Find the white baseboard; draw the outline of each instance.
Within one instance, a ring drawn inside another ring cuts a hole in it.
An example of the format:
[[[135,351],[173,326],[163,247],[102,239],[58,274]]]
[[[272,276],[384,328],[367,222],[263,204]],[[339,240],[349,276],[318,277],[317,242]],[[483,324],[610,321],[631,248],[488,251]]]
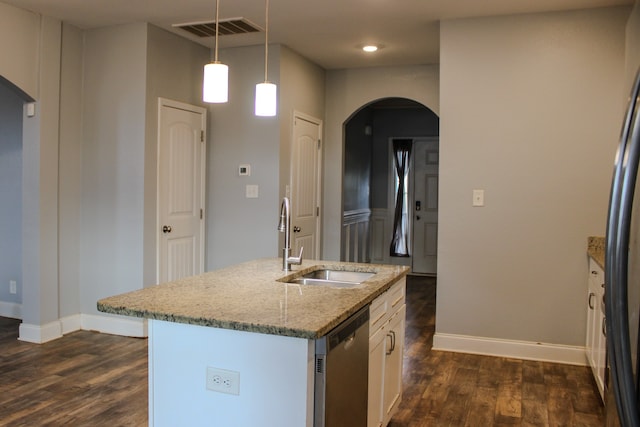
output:
[[[82,329],[81,316],[83,316],[79,314],[68,316],[59,319],[61,326],[62,334],[64,335]]]
[[[587,365],[585,347],[575,346],[570,346],[533,342],[508,340],[442,333],[436,333],[433,338],[433,349],[438,350],[504,357],[577,365]]]
[[[0,301],[0,317],[4,317],[16,319],[22,319],[22,304]]]
[[[116,335],[135,337],[148,337],[146,319],[127,319],[107,316],[84,314],[77,314],[62,318],[44,325],[37,325],[21,323],[19,327],[19,340],[28,342],[41,344],[61,337],[66,334],[79,330],[87,330]]]
[[[43,325],[37,325],[21,323],[19,327],[19,335],[18,339],[22,341],[40,344],[62,337],[62,330],[60,321],[57,320]]]
[[[81,329],[116,335],[135,337],[148,337],[147,319],[130,318],[126,318],[102,315],[81,314]]]

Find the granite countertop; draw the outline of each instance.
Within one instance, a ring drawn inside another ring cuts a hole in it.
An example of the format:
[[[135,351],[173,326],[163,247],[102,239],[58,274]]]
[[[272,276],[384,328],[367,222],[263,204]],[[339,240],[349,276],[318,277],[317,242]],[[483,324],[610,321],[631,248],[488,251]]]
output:
[[[588,239],[588,244],[587,253],[603,270],[605,267],[605,237],[589,236]]]
[[[282,259],[274,258],[251,261],[195,276],[186,278],[99,300],[97,306],[101,312],[212,327],[313,339],[320,338],[389,288],[394,283],[408,273],[408,267],[384,265],[305,260],[291,272],[282,272]],[[356,287],[347,289],[322,286],[290,284],[284,281],[321,268],[330,268],[336,270],[375,272],[374,276]]]

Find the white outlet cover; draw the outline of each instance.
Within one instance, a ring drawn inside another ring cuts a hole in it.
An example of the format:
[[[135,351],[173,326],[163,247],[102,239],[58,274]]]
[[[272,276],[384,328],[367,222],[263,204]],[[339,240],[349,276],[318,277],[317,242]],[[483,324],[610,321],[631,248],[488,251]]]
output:
[[[211,367],[207,367],[206,382],[206,388],[209,390],[222,393],[234,395],[239,395],[240,389],[240,373],[236,371],[225,370],[223,369]]]

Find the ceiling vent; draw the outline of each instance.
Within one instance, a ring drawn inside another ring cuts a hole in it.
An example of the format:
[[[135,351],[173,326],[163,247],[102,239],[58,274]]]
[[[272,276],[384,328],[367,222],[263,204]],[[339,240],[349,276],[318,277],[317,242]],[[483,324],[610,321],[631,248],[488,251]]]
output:
[[[219,28],[218,32],[219,36],[241,34],[264,31],[260,27],[244,18],[240,17],[241,18],[232,18],[219,20]],[[180,24],[174,24],[173,27],[182,29],[199,37],[215,37],[216,26],[215,21],[206,21],[204,22],[199,22]]]

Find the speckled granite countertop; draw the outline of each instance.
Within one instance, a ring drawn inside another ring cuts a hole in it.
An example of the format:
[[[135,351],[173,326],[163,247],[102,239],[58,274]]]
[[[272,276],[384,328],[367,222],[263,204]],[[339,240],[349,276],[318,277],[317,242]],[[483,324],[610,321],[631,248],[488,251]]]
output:
[[[604,269],[605,267],[605,237],[589,236],[588,239],[588,247],[587,252],[590,257],[594,259],[599,266]]]
[[[286,273],[282,271],[282,259],[275,258],[251,261],[195,276],[103,299],[97,302],[99,311],[108,313],[205,326],[312,339],[321,337],[384,292],[394,283],[408,273],[409,267],[305,260],[302,265],[293,267],[294,271]],[[320,286],[283,283],[287,280],[321,268],[340,270],[376,272],[374,276],[356,287],[347,289]]]

